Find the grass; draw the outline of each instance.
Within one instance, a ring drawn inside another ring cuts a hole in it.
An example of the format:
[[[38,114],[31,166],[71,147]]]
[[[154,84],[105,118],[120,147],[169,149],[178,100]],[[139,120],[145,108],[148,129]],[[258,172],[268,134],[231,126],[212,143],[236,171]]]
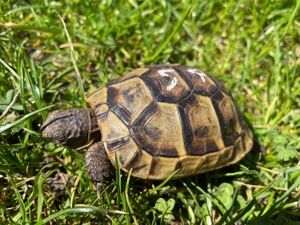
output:
[[[246,1],[242,0],[225,2],[217,0],[189,1],[122,0],[118,1],[66,1],[11,1],[0,3],[0,109],[2,113],[0,120],[0,224],[181,224],[240,224],[293,225],[300,224],[300,173],[299,166],[300,134],[300,26],[299,1],[282,1],[278,0]],[[53,110],[86,106],[83,97],[85,93],[89,93],[113,79],[143,65],[175,63],[198,67],[222,80],[231,91],[252,128],[256,138],[266,149],[266,156],[259,159],[259,153],[253,151],[239,163],[220,170],[178,180],[149,184],[130,176],[118,175],[116,181],[98,196],[86,173],[84,163],[84,152],[55,146],[42,138],[39,131],[49,112]],[[72,59],[70,51],[70,45],[60,17],[65,22],[74,50]],[[58,190],[51,189],[47,180],[61,184]],[[79,80],[75,68],[76,63],[81,75]],[[40,163],[51,158],[47,167]]]

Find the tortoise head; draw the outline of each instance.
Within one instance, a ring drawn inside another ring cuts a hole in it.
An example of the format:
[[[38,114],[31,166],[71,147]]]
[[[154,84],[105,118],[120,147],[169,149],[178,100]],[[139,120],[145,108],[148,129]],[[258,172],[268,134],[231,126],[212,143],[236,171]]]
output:
[[[70,109],[68,110],[57,110],[50,113],[47,119],[41,128],[42,136],[48,140],[56,144],[68,147],[76,148],[81,147],[87,144],[98,136],[100,138],[100,134],[95,115],[93,109]]]

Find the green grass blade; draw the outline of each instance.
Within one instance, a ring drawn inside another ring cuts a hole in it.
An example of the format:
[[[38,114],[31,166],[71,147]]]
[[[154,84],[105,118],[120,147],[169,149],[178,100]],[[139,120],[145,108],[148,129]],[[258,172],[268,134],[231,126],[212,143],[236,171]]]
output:
[[[40,222],[36,223],[36,225],[40,225],[45,224],[65,214],[74,213],[87,213],[92,212],[109,213],[122,214],[120,215],[128,214],[121,211],[115,210],[110,210],[100,209],[96,207],[86,205],[86,207],[76,207],[72,208],[64,209],[55,213],[44,219]]]
[[[20,218],[21,218],[22,223],[25,223],[29,221],[27,216],[24,202],[21,196],[14,180],[10,173],[7,171],[1,171],[5,173],[9,182],[13,188],[13,189],[15,192],[16,196],[20,209],[19,213],[18,213],[13,217],[13,221],[18,222],[19,222]]]
[[[158,57],[158,55],[162,52],[173,37],[179,30],[182,26],[182,25],[190,11],[192,7],[191,5],[188,5],[183,12],[179,21],[177,21],[177,22],[172,30],[172,31],[165,39],[160,45],[158,48],[150,58],[145,60],[147,62],[151,62]]]
[[[42,108],[32,112],[15,121],[11,123],[0,127],[0,134],[4,132],[5,132],[18,124],[23,122],[30,118],[31,117],[49,108],[54,107],[52,106],[49,106]]]
[[[87,105],[84,95],[85,96],[82,79],[81,78],[80,73],[78,69],[77,63],[75,57],[75,53],[71,38],[66,27],[66,25],[62,18],[60,17],[61,22],[62,22],[69,45],[70,49],[71,56],[74,68],[76,72],[77,81],[79,88],[79,97],[81,101],[81,103],[86,109]]]

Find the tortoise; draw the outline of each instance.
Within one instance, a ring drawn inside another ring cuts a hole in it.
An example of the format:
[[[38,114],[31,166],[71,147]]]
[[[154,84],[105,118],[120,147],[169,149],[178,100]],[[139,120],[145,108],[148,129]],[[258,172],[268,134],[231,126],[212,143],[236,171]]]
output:
[[[132,175],[143,179],[156,180],[162,180],[167,178],[178,169],[172,179],[189,176],[221,168],[239,161],[249,152],[253,144],[253,134],[245,122],[239,108],[228,90],[214,77],[196,68],[180,65],[157,65],[137,69],[125,75],[110,82],[103,87],[86,96],[86,100],[92,108],[81,109],[56,110],[51,113],[41,128],[42,134],[45,138],[57,144],[68,147],[76,148],[89,145],[85,158],[87,171],[93,183],[101,190],[101,183],[110,183],[115,170],[116,160],[123,171],[128,172],[132,169]]]

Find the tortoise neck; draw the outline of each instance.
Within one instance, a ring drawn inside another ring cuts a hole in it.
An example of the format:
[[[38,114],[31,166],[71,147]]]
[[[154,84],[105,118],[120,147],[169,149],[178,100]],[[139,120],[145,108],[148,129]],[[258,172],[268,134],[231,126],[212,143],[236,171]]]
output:
[[[87,109],[89,116],[89,133],[87,143],[88,145],[92,140],[94,143],[101,140],[101,136],[100,131],[98,124],[96,115],[93,109],[92,108],[88,108],[90,109]]]

